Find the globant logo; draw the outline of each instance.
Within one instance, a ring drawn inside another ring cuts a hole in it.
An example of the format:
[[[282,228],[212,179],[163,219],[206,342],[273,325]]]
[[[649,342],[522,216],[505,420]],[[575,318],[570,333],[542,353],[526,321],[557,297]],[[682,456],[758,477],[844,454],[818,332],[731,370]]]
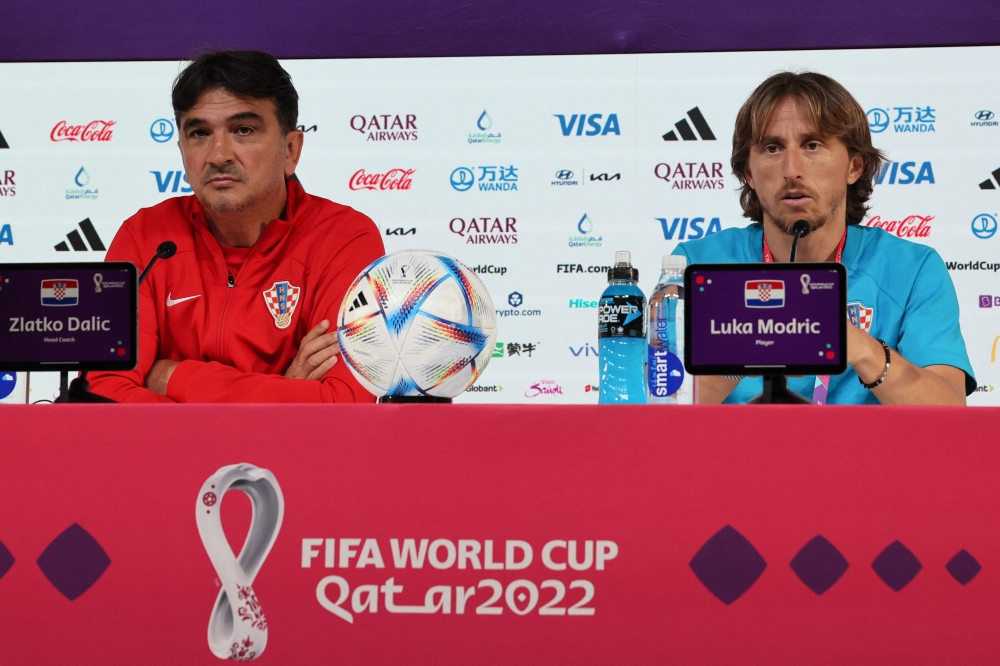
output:
[[[574,114],[567,116],[560,114],[553,114],[559,121],[561,131],[563,136],[605,136],[610,134],[621,135],[617,113],[610,113],[602,125],[603,114],[597,114]]]
[[[881,228],[888,232],[896,235],[901,238],[924,238],[929,236],[931,231],[931,227],[929,223],[934,219],[934,216],[929,216],[911,215],[899,220],[882,220],[877,214],[866,221],[865,225],[869,227]]]
[[[360,169],[351,176],[348,188],[355,191],[360,190],[411,190],[412,180],[411,176],[415,173],[415,169],[408,169],[394,168],[382,173],[367,173],[364,169]]]
[[[14,245],[14,240],[12,234],[12,229],[10,223],[0,226],[0,245],[6,244],[12,246]]]
[[[598,300],[574,299],[570,299],[568,307],[571,309],[578,308],[591,308],[596,309],[599,305]]]
[[[994,113],[989,110],[980,110],[975,115],[975,120],[970,123],[972,127],[995,127],[998,125],[998,121],[994,119]]]
[[[915,132],[920,133],[935,132],[936,110],[929,106],[924,107],[916,106],[902,106],[898,107],[876,107],[867,111],[867,116],[871,132],[876,134],[886,131],[891,125],[894,132]],[[890,123],[890,117],[895,116]]]
[[[175,129],[173,122],[169,119],[162,118],[154,121],[150,127],[150,135],[153,140],[159,143],[164,143],[168,141],[173,137]]]
[[[522,310],[519,309],[523,302],[523,295],[516,291],[508,294],[508,303],[512,309],[496,309],[497,316],[504,317],[537,316],[541,316],[541,310],[536,309],[532,310],[528,309]]]
[[[65,200],[81,199],[94,200],[98,199],[98,190],[86,188],[90,182],[90,176],[82,166],[74,177],[74,182],[77,187],[65,190]]]
[[[561,386],[553,380],[542,380],[530,386],[524,393],[525,397],[532,398],[547,395],[563,395],[563,391]]]
[[[350,120],[350,128],[366,136],[366,141],[417,141],[416,115],[410,114],[405,115],[383,114],[369,117],[358,115],[352,116]]]
[[[896,162],[884,162],[875,184],[880,185],[884,184],[895,185],[918,184],[925,183],[934,184],[935,180],[931,162],[927,161],[922,162],[917,175],[913,172],[916,167],[916,162],[911,161],[902,163]]]
[[[155,171],[149,171],[156,177],[157,188],[160,193],[191,193],[193,190],[188,183],[188,180],[185,171],[181,170],[174,171],[172,170],[167,172]]]
[[[603,243],[603,236],[593,236],[592,233],[594,226],[593,222],[585,212],[576,225],[576,229],[582,235],[570,236],[568,241],[569,247],[601,247]]]
[[[503,391],[503,387],[499,385],[481,385],[475,384],[466,389],[466,392],[475,393],[497,393]]]
[[[952,271],[956,270],[961,271],[969,270],[972,271],[978,271],[978,270],[995,272],[1000,271],[1000,263],[992,263],[984,260],[982,261],[971,261],[964,263],[960,263],[952,261],[945,262],[947,270]]]
[[[503,221],[497,217],[493,218],[489,217],[471,218],[467,221],[462,218],[455,217],[449,223],[449,228],[452,233],[464,238],[467,244],[517,244],[516,218],[508,217]]]
[[[722,230],[720,218],[714,216],[708,223],[708,227],[703,229],[706,218],[702,217],[688,218],[680,218],[674,217],[671,223],[668,218],[654,218],[660,223],[665,240],[673,240],[676,233],[677,240],[695,240],[717,233]]]
[[[496,275],[503,276],[508,271],[507,267],[492,265],[479,265],[470,268],[472,271],[480,275]]]
[[[493,125],[493,122],[485,108],[478,118],[476,124],[480,132],[472,132],[468,134],[468,144],[500,144],[502,139],[500,132],[494,133],[490,131]]]
[[[990,385],[978,385],[974,392],[991,392],[994,390],[994,386]]]
[[[7,170],[3,172],[3,177],[0,181],[0,197],[12,197],[16,195],[15,172],[14,170]]]
[[[557,264],[557,273],[601,274],[606,276],[611,267],[598,265],[586,266],[576,263],[571,263],[569,264]]]
[[[472,168],[466,167],[459,167],[453,170],[450,177],[451,186],[457,191],[464,192],[469,190],[476,184],[480,191],[517,191],[518,175],[516,167],[512,166],[507,167],[501,166],[481,166]],[[479,170],[478,181],[475,173],[475,169]]]
[[[66,141],[75,142],[110,142],[113,137],[113,127],[117,121],[99,120],[94,120],[82,125],[70,125],[63,119],[57,123],[50,132],[50,140],[54,142]]]
[[[998,226],[997,218],[991,214],[982,213],[973,218],[971,225],[972,232],[977,238],[984,239],[988,239],[994,236],[997,230]]]
[[[689,190],[724,189],[724,179],[722,171],[723,164],[719,162],[707,163],[690,162],[692,163],[678,163],[673,167],[665,163],[658,163],[654,168],[654,177],[672,185],[671,189]]]

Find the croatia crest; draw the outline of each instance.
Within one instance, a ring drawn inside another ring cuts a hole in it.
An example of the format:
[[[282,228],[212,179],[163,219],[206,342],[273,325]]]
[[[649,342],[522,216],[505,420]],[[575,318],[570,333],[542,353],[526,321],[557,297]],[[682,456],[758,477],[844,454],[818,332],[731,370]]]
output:
[[[784,280],[754,280],[745,282],[745,306],[749,308],[779,308],[784,306],[785,294]]]
[[[276,327],[280,329],[286,328],[290,325],[292,316],[299,300],[301,288],[292,285],[287,281],[273,283],[270,289],[263,292],[263,296],[270,312],[274,318]]]
[[[79,290],[77,280],[41,280],[41,304],[44,306],[77,306]]]
[[[866,332],[870,332],[871,327],[873,320],[874,308],[865,306],[859,302],[853,302],[847,304],[847,312],[850,323]]]

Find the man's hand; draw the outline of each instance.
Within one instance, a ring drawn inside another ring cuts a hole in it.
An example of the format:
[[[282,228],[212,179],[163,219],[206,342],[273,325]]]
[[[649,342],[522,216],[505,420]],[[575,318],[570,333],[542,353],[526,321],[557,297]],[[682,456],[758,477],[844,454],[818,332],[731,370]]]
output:
[[[303,338],[296,356],[285,373],[286,378],[319,380],[337,363],[340,350],[335,331],[326,333],[330,326],[329,320],[324,320]]]
[[[174,370],[179,363],[178,361],[162,359],[156,361],[151,368],[145,380],[145,387],[152,392],[162,396],[166,396],[168,382]]]

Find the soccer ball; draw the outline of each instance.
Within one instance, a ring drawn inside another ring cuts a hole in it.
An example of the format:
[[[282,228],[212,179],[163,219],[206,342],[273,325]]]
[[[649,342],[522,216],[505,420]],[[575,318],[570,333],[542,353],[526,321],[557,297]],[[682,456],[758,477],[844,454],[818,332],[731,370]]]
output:
[[[471,386],[481,374],[491,358],[496,336],[496,320],[493,302],[479,277],[456,259],[436,252],[420,250],[405,250],[381,257],[363,270],[349,288],[339,313],[337,333],[343,359],[362,386],[377,396],[427,396],[453,398]]]

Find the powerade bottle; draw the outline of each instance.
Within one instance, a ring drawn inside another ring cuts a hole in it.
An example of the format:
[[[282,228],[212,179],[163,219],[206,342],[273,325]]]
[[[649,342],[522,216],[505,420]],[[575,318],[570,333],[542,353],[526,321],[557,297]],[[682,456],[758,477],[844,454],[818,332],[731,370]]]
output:
[[[599,404],[615,403],[646,404],[645,368],[646,354],[645,308],[646,300],[638,285],[638,270],[632,267],[630,252],[616,252],[615,265],[608,272],[609,285],[600,298],[598,335],[599,343],[600,388]]]
[[[647,379],[648,383],[648,403],[653,404],[665,404],[690,403],[690,391],[684,386],[685,374],[682,360],[684,352],[684,296],[683,275],[686,264],[686,257],[667,255],[662,257],[662,272],[649,302]]]

